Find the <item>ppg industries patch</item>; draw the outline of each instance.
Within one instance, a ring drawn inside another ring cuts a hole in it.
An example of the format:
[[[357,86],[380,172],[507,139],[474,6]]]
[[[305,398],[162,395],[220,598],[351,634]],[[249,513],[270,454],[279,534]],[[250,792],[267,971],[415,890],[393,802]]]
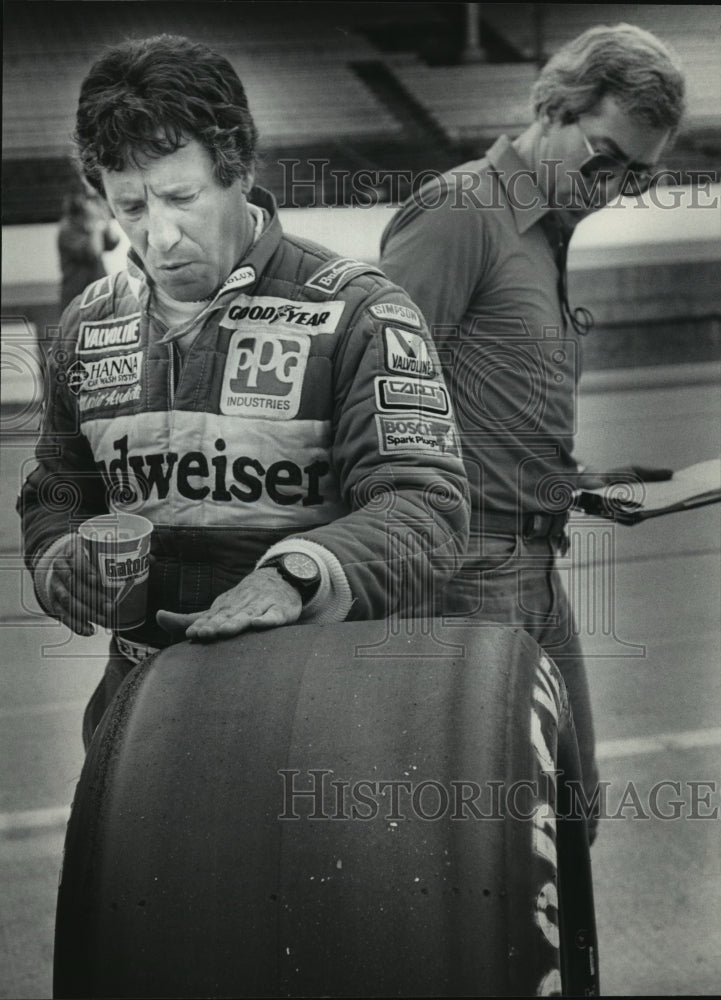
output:
[[[397,417],[375,415],[380,453],[384,455],[391,455],[399,452],[443,454],[461,458],[461,452],[456,427],[449,421],[423,418]]]
[[[276,335],[263,330],[255,334],[242,330],[236,330],[231,339],[227,355],[221,389],[220,412],[225,415],[252,416],[278,420],[288,420],[297,416],[310,348],[310,338],[304,334],[280,332]]]

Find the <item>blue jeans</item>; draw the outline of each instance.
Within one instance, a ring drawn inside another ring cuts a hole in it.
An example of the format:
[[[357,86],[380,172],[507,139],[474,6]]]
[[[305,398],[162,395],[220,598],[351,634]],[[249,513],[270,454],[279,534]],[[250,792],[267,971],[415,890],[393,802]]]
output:
[[[446,586],[436,602],[436,613],[440,615],[460,615],[523,628],[530,634],[556,664],[566,684],[578,740],[585,795],[591,803],[599,779],[595,756],[595,736],[586,671],[572,612],[555,563],[555,547],[547,537],[527,540],[517,535],[485,534],[480,539],[480,555],[470,564],[466,563],[463,570]],[[595,834],[595,824],[589,820],[589,831]]]

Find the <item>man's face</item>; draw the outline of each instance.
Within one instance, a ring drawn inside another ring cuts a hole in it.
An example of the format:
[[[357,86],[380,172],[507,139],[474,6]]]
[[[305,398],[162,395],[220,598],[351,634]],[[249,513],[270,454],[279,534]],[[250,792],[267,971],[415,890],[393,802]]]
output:
[[[630,171],[642,181],[656,167],[670,135],[670,130],[646,124],[623,112],[612,97],[606,95],[593,111],[582,113],[576,122],[564,125],[557,122],[545,123],[542,160],[560,162],[556,167],[549,167],[549,188],[554,197],[552,201],[567,213],[570,221],[576,222],[607,204],[622,192],[622,186]]]
[[[243,177],[224,189],[216,180],[210,155],[198,141],[193,139],[176,151],[163,157],[143,160],[140,166],[131,166],[121,171],[101,170],[107,200],[119,224],[142,261],[150,278],[169,295],[179,301],[196,301],[210,296],[223,282],[252,244],[254,221],[248,209],[246,195],[249,184]]]

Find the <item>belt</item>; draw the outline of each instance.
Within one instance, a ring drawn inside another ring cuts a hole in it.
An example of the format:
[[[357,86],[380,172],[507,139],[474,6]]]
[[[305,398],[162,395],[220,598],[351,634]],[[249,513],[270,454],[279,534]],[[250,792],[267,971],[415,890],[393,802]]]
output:
[[[482,514],[482,530],[488,532],[498,531],[503,533],[520,535],[526,540],[545,538],[553,540],[565,538],[565,530],[568,519],[568,512],[550,514],[541,512],[515,513],[506,513],[484,510]]]
[[[115,634],[114,639],[119,652],[127,659],[135,664],[140,662],[154,653],[158,652],[158,649],[147,645],[133,642],[119,635]]]

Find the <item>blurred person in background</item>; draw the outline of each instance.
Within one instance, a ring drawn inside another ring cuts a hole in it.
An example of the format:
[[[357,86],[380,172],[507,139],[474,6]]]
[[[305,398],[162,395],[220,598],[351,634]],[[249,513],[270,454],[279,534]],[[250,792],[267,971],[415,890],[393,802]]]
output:
[[[684,106],[684,80],[673,55],[654,35],[628,24],[592,28],[559,50],[542,69],[532,91],[535,121],[513,141],[502,135],[482,159],[462,165],[425,185],[401,206],[382,235],[380,264],[386,274],[405,288],[424,315],[439,350],[455,406],[472,497],[471,542],[461,571],[443,592],[438,614],[463,614],[524,627],[549,652],[564,676],[577,727],[586,794],[591,801],[597,785],[593,725],[586,674],[572,614],[555,562],[568,543],[565,530],[571,491],[582,484],[573,451],[580,339],[593,325],[587,309],[569,307],[566,291],[566,252],[577,222],[621,194],[636,194],[648,188],[658,161],[679,126]]]
[[[61,311],[91,283],[105,276],[106,271],[102,254],[111,251],[118,245],[119,239],[114,232],[106,208],[96,194],[87,192],[83,186],[79,185],[64,196],[58,232],[57,243],[61,274]]]
[[[114,632],[107,670],[84,715],[86,744],[125,674],[155,650],[182,639],[210,640],[301,621],[325,624],[384,617],[413,603],[416,584],[442,585],[458,567],[468,537],[467,483],[447,393],[429,333],[405,293],[369,264],[341,258],[323,247],[283,233],[273,196],[253,183],[257,133],[241,81],[226,58],[183,37],[165,35],[118,45],[101,56],[81,85],[75,138],[86,179],[105,200],[130,243],[127,269],[90,285],[66,310],[49,353],[47,397],[35,468],[19,497],[26,560],[41,607],[81,636],[112,623],[112,604],[83,551],[76,529],[85,518],[120,509],[144,515],[153,523],[147,621],[133,631]],[[423,362],[422,372],[396,368],[410,355]],[[428,392],[444,413],[423,411]]]

